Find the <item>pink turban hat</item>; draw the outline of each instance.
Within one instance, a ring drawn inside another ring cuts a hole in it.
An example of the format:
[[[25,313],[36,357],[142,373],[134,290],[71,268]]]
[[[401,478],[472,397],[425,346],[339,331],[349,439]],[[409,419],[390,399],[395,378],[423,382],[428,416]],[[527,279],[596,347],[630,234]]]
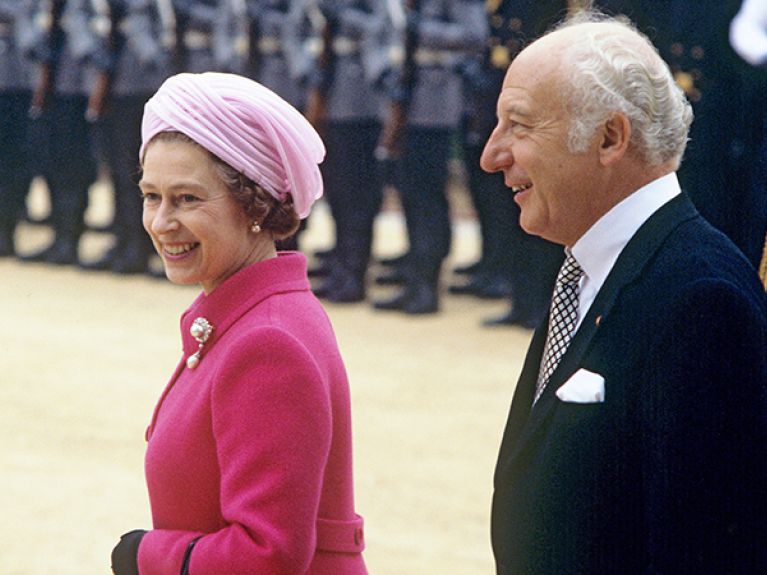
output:
[[[249,178],[277,199],[284,202],[288,193],[292,196],[296,211],[300,218],[308,217],[312,204],[323,194],[322,179],[318,165],[325,157],[325,148],[318,134],[302,114],[275,93],[258,83],[244,77],[231,74],[207,72],[200,74],[182,73],[168,78],[145,106],[142,124],[142,142],[139,155],[142,161],[148,142],[160,132],[175,131],[182,133]]]

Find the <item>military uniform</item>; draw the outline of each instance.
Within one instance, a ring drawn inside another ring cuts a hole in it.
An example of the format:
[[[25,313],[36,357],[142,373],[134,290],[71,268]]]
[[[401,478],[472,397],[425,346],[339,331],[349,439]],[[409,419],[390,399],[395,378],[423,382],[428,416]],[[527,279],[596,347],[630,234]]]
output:
[[[752,195],[744,209],[748,217],[743,221],[740,231],[742,240],[738,242],[751,261],[759,266],[763,283],[767,286],[767,220],[767,126],[764,121],[767,110],[767,49],[767,3],[759,0],[745,0],[733,21],[730,30],[730,40],[733,47],[740,56],[751,65],[747,72],[750,87],[755,97],[754,122],[758,131],[758,152],[755,160],[752,164]]]
[[[141,226],[142,204],[136,181],[139,165],[137,154],[141,141],[141,123],[144,104],[160,86],[165,79],[177,71],[174,66],[177,43],[175,10],[172,0],[106,0],[99,3],[100,10],[92,16],[91,26],[100,33],[100,48],[93,62],[107,86],[96,84],[95,90],[103,90],[105,94],[92,93],[90,114],[98,120],[98,132],[114,188],[115,215],[113,228],[116,238],[115,246],[101,259],[84,266],[91,269],[106,269],[120,273],[137,273],[149,271],[149,258],[154,252],[150,239]]]
[[[519,208],[505,185],[501,174],[483,172],[479,165],[482,150],[496,123],[496,105],[506,71],[511,61],[522,49],[564,16],[568,4],[563,0],[491,0],[485,2],[491,33],[484,51],[467,68],[467,103],[462,142],[470,192],[480,225],[482,241],[482,257],[473,270],[469,269],[471,278],[466,285],[451,286],[452,293],[471,293],[483,297],[509,296],[511,300],[511,310],[496,318],[486,319],[485,325],[518,325],[529,328],[536,326],[547,313],[553,283],[564,256],[560,246],[524,232],[519,225]]]
[[[402,154],[397,166],[396,182],[400,193],[408,232],[409,249],[404,265],[405,286],[393,299],[375,302],[375,308],[398,310],[413,314],[432,313],[438,310],[439,303],[438,294],[441,265],[451,248],[451,227],[449,207],[446,195],[447,165],[450,156],[452,138],[460,124],[464,108],[463,78],[459,67],[466,55],[485,43],[489,33],[483,2],[476,0],[423,0],[407,13],[404,30],[392,13],[390,27],[398,34],[406,56],[408,38],[414,39],[415,48],[412,52],[412,85],[405,87],[407,103],[406,125],[402,142]],[[395,86],[389,97],[394,101],[402,96],[402,86]],[[411,63],[406,59],[398,68],[405,74]]]
[[[96,48],[97,39],[89,25],[91,6],[87,0],[39,0],[35,22],[43,29],[42,41],[35,52],[40,58],[40,69],[35,88],[39,94],[45,90],[41,120],[46,130],[47,152],[43,154],[41,170],[49,187],[51,203],[51,222],[56,238],[50,247],[40,252],[23,256],[22,259],[60,264],[72,264],[78,262],[77,247],[84,228],[84,215],[87,205],[89,186],[95,181],[97,173],[86,116],[87,102],[92,80],[88,64]],[[50,87],[46,88],[46,71],[50,71],[52,80]]]
[[[291,69],[287,53],[286,35],[288,32],[287,27],[291,21],[289,15],[291,4],[298,4],[285,0],[247,0],[247,13],[250,23],[250,58],[244,75],[253,78],[289,102],[299,110],[303,108],[305,95],[305,87],[296,73]],[[302,46],[291,46],[291,49],[302,50]]]
[[[325,265],[327,276],[325,283],[315,289],[316,294],[336,302],[349,302],[363,300],[366,293],[365,278],[371,252],[374,220],[380,206],[381,196],[380,184],[377,180],[374,152],[378,139],[381,104],[380,93],[375,89],[366,51],[372,48],[366,42],[379,36],[385,23],[382,3],[374,0],[325,0],[317,3],[296,2],[291,10],[288,40],[292,55],[291,67],[294,77],[306,76],[309,97],[306,113],[322,135],[326,146],[326,158],[321,165],[325,194],[335,225],[335,245]],[[306,22],[314,22],[312,36],[307,40],[294,32],[306,28]],[[300,60],[302,54],[311,58],[308,65]]]
[[[684,89],[692,105],[695,117],[690,130],[690,140],[679,171],[680,182],[704,217],[733,240],[754,261],[758,258],[752,242],[744,237],[752,234],[753,211],[765,194],[754,190],[752,167],[759,141],[763,114],[760,90],[749,81],[745,65],[733,51],[728,38],[730,23],[741,4],[740,0],[603,0],[596,3],[610,13],[625,13],[648,35],[671,68],[679,85]]]
[[[219,0],[174,0],[179,37],[180,67],[182,71],[197,73],[220,70],[221,64],[217,61],[214,43],[215,39],[216,26],[219,16]]]
[[[29,189],[32,174],[28,153],[28,114],[31,98],[32,76],[28,53],[34,41],[34,34],[32,18],[33,4],[30,0],[1,0],[0,5],[0,257],[14,255],[14,229],[23,210],[24,200]]]

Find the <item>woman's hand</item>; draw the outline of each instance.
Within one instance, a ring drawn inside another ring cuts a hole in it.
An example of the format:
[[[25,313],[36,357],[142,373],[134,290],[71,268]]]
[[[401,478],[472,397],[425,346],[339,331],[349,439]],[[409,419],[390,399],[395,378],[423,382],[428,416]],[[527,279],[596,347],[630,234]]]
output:
[[[139,575],[137,563],[138,550],[141,540],[147,531],[143,530],[134,530],[122,535],[119,542],[112,551],[111,556],[111,564],[112,572],[116,575]]]

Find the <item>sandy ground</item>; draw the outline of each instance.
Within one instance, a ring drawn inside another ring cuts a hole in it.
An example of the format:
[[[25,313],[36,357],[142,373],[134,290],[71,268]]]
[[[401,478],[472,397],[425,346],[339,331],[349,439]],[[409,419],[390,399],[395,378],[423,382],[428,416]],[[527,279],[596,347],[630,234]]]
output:
[[[179,357],[178,318],[198,290],[144,277],[126,277],[0,259],[0,310],[3,323],[0,356],[0,489],[0,575],[81,575],[109,573],[109,553],[120,533],[151,524],[143,476],[144,431],[157,398]],[[354,412],[356,495],[358,511],[366,518],[367,562],[372,575],[467,574],[494,573],[488,531],[493,466],[510,399],[530,335],[521,329],[481,329],[479,320],[505,311],[505,302],[481,302],[472,298],[445,297],[442,314],[418,319],[372,311],[367,304],[327,305],[350,375]],[[377,220],[375,253],[391,255],[404,246],[402,220],[388,212]],[[450,265],[473,261],[478,254],[476,224],[464,219],[457,222]],[[333,232],[322,205],[302,240],[305,251],[327,247]],[[44,227],[23,225],[16,236],[22,252],[46,245],[50,234]],[[88,217],[92,222],[104,217],[110,207],[106,191],[95,189]],[[110,243],[106,235],[89,233],[82,247],[82,257],[94,257]],[[44,197],[33,193],[31,204],[44,211]]]

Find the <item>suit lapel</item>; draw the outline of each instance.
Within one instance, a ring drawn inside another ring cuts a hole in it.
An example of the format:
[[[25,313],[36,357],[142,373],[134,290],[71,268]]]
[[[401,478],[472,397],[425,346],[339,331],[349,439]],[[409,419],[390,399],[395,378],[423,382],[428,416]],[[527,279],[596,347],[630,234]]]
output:
[[[623,250],[570,343],[566,352],[550,379],[545,390],[532,409],[531,405],[543,348],[545,342],[547,321],[536,332],[514,395],[509,421],[504,436],[499,464],[511,465],[549,417],[552,411],[558,404],[555,391],[580,368],[584,357],[601,324],[608,316],[623,289],[634,281],[671,232],[680,224],[699,215],[685,194],[680,194],[661,208],[644,223]]]

